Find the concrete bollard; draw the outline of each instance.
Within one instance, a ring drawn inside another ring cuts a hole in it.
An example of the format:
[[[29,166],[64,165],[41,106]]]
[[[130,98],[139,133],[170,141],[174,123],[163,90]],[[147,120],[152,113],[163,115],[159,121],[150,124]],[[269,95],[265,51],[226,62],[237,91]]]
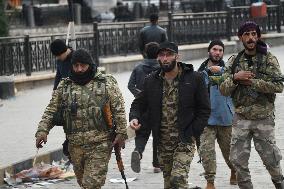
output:
[[[0,76],[0,99],[7,99],[11,97],[14,97],[15,95],[15,89],[14,91],[15,87],[14,80],[14,75],[9,75],[11,76]]]

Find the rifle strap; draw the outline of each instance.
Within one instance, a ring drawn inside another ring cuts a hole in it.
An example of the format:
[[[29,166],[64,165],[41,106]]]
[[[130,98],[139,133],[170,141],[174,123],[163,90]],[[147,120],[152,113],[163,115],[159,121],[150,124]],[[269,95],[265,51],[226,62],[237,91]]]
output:
[[[233,76],[235,72],[237,67],[240,65],[239,61],[242,55],[244,54],[245,50],[241,50],[243,51],[239,52],[233,62],[231,69],[231,73]]]
[[[231,69],[231,74],[233,75],[235,73],[236,69],[240,64],[240,60],[241,56],[245,53],[245,50],[241,50],[243,51],[239,52],[233,62]],[[264,55],[260,53],[258,53],[256,54],[257,58],[257,62],[255,66],[255,64],[252,66],[256,67],[254,68],[257,75],[259,71],[259,69],[260,69],[262,65],[263,57]],[[266,60],[265,64],[265,66],[267,62]]]

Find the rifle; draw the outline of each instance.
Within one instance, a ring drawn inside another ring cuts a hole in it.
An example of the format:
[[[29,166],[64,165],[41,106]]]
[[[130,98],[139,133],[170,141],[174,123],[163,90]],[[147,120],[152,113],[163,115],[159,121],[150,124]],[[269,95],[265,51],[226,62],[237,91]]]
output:
[[[258,72],[257,78],[258,77],[260,76],[258,75],[262,75],[265,77],[260,79],[262,79],[266,81],[277,82],[284,82],[284,75],[273,76],[263,72]]]
[[[111,128],[111,138],[112,142],[114,141],[117,135],[116,130],[116,126],[113,119],[112,120],[112,115],[109,102],[107,102],[104,107],[103,109],[104,117],[105,121],[109,128]],[[126,189],[129,189],[126,178],[124,171],[124,167],[123,163],[119,146],[119,144],[116,144],[113,146],[118,168],[121,174],[121,176],[125,183],[126,187]]]
[[[129,189],[126,178],[124,171],[124,167],[119,146],[118,144],[115,144],[113,148],[114,148],[114,151],[116,158],[118,168],[121,174],[121,176],[125,183],[126,187],[126,189]],[[112,141],[114,141],[117,134],[115,130],[116,130],[116,126],[117,125],[113,124],[112,131]]]

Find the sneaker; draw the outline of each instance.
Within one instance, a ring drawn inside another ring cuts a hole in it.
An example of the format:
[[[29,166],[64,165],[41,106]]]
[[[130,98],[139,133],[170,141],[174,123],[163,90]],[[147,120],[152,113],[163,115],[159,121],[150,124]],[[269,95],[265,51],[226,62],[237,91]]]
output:
[[[140,153],[137,151],[133,151],[131,157],[131,167],[134,172],[139,173],[141,169],[140,164],[141,156],[140,158]]]
[[[154,167],[153,172],[156,173],[160,173],[161,171],[162,170],[158,167]]]

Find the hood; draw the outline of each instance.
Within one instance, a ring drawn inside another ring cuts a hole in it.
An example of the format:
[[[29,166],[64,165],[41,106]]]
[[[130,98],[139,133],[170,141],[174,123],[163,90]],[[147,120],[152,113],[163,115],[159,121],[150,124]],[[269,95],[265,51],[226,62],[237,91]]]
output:
[[[145,73],[149,73],[160,68],[160,66],[157,60],[155,59],[144,59],[143,64],[142,62],[142,67]]]
[[[153,67],[157,67],[157,64],[159,68],[159,64],[157,60],[155,59],[144,59],[142,63],[143,66]]]
[[[178,62],[178,66],[179,66],[186,72],[190,71],[194,71],[193,65],[192,64],[188,64],[180,62]]]

